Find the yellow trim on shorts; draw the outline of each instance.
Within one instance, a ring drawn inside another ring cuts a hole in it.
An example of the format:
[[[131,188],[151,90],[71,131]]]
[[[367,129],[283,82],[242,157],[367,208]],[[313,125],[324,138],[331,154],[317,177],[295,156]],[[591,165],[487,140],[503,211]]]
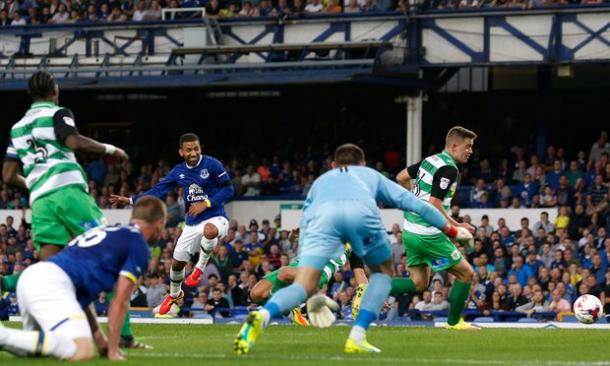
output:
[[[132,281],[135,284],[137,284],[138,280],[136,276],[130,272],[126,271],[122,270],[124,271],[120,271],[120,275],[125,277]]]

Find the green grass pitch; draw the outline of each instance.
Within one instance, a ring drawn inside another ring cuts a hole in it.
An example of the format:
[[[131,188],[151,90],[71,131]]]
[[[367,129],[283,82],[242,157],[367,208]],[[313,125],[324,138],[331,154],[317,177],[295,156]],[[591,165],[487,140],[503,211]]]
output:
[[[382,354],[343,354],[343,346],[349,327],[335,327],[328,329],[303,328],[295,326],[273,326],[267,329],[250,354],[239,356],[234,355],[232,345],[238,327],[227,325],[150,325],[136,324],[132,328],[139,339],[154,346],[154,350],[127,352],[128,364],[145,366],[232,365],[284,366],[303,365],[329,366],[336,365],[362,365],[371,366],[394,365],[516,365],[524,366],[543,365],[571,366],[588,365],[599,366],[610,365],[610,330],[526,329],[484,329],[478,332],[461,332],[430,328],[381,327],[370,329],[368,340],[382,349]],[[66,365],[66,363],[49,359],[18,359],[0,351],[0,365],[20,366],[25,365]],[[111,364],[106,360],[96,360],[85,364],[90,365]]]

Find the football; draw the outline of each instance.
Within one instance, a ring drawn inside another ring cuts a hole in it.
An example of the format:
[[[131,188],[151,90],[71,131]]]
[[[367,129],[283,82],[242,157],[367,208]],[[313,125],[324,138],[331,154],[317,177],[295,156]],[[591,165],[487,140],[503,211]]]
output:
[[[587,324],[591,324],[596,322],[603,314],[603,307],[601,302],[596,296],[590,295],[581,295],[574,303],[573,310],[577,319],[582,323]]]

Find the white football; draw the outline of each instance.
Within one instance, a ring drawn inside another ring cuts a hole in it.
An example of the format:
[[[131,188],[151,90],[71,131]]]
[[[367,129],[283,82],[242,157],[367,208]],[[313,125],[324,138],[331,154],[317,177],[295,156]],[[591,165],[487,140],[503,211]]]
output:
[[[582,295],[574,302],[573,309],[576,318],[582,323],[587,324],[591,324],[596,322],[603,314],[603,307],[601,302],[596,296],[590,295]]]

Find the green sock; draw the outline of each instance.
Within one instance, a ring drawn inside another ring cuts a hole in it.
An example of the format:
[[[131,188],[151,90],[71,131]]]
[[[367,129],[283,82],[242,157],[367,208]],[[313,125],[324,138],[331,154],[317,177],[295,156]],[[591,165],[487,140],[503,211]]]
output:
[[[390,295],[397,296],[402,295],[406,293],[412,294],[416,292],[416,287],[412,279],[408,278],[400,277],[393,277],[391,283],[391,290]]]
[[[126,314],[121,331],[121,337],[133,337],[131,328],[130,323],[130,317],[129,310]]]
[[[453,287],[449,296],[449,306],[448,325],[454,325],[458,323],[461,317],[462,312],[465,306],[466,301],[469,295],[469,291],[472,283],[466,283],[455,280]]]
[[[132,332],[130,324],[130,316],[129,311],[127,311],[121,330],[121,336],[124,337],[133,337]],[[107,293],[107,298],[110,303],[114,297],[114,291]]]

